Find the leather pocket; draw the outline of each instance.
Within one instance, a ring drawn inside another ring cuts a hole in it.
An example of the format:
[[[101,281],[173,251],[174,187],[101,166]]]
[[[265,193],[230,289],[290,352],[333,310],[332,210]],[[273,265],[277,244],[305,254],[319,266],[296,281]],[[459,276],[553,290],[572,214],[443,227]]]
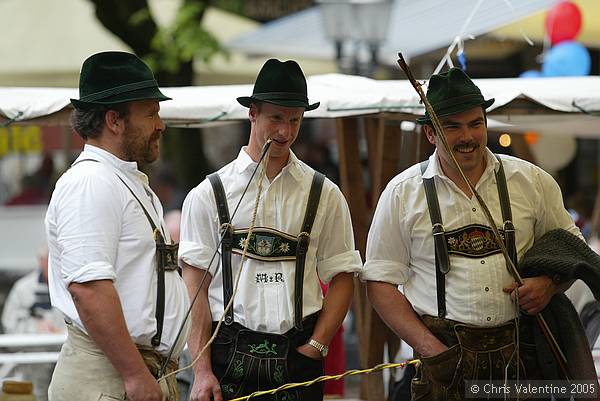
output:
[[[430,380],[434,383],[440,384],[448,388],[452,383],[457,370],[456,369],[460,359],[460,345],[457,344],[449,348],[445,351],[434,356],[421,358],[423,372],[422,376]]]

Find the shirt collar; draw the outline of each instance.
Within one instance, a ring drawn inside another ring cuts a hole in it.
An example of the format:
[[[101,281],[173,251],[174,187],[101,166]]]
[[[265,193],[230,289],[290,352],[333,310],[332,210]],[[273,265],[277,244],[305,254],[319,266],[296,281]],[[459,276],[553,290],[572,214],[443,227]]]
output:
[[[437,148],[429,159],[429,164],[427,168],[423,174],[423,178],[431,178],[435,176],[446,177],[446,176],[442,170],[438,155]],[[485,151],[486,163],[486,167],[481,177],[480,182],[486,177],[493,172],[497,171],[499,167],[499,162],[491,151],[486,147]]]
[[[298,181],[301,181],[304,171],[302,164],[295,154],[290,150],[290,154],[288,159],[288,163],[284,166],[280,174],[288,172],[292,175],[292,177]],[[237,158],[236,157],[235,163],[238,173],[242,173],[250,169],[254,169],[257,164],[246,152],[247,146],[241,148]]]
[[[133,176],[148,184],[148,178],[146,174],[138,170],[138,166],[136,162],[130,162],[122,160],[113,154],[101,148],[88,144],[84,144],[84,150],[78,158],[79,159],[93,158],[101,162],[107,163],[116,169],[125,173]]]

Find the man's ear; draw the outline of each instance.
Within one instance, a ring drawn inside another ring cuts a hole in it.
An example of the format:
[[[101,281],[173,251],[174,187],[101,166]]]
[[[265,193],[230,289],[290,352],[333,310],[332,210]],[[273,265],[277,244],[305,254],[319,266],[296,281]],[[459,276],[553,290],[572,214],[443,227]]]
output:
[[[435,138],[434,131],[432,126],[428,124],[425,124],[421,127],[423,127],[423,131],[425,134],[429,142],[433,145],[435,145]]]
[[[256,121],[257,116],[258,112],[258,108],[257,108],[256,104],[252,103],[253,104],[250,104],[248,115],[251,123],[255,123]]]
[[[123,119],[119,115],[116,111],[112,110],[108,110],[105,114],[105,124],[108,130],[114,133],[120,133],[124,129],[125,123]]]

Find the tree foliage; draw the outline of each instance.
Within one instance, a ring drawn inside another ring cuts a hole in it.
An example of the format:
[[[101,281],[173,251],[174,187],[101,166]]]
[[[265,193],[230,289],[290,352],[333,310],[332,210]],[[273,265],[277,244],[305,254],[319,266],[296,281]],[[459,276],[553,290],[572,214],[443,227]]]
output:
[[[147,0],[88,0],[96,6],[95,12],[97,19],[110,31],[125,43],[151,66],[160,85],[165,86],[193,86],[194,73],[193,66],[194,59],[205,63],[213,56],[224,51],[216,38],[202,27],[202,20],[207,9],[211,4],[211,0],[183,0],[174,19],[168,26],[160,27],[153,17]],[[183,186],[188,189],[200,182],[210,170],[203,149],[202,136],[198,130],[168,128],[163,144],[163,155],[166,160],[172,163]]]

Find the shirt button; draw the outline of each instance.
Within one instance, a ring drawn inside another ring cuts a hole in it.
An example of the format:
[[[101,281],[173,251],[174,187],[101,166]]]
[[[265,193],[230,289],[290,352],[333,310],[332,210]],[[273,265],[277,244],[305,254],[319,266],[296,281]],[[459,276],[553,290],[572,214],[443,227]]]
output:
[[[491,317],[488,316],[486,319],[487,321],[491,321]]]
[[[489,287],[485,287],[484,289],[487,293],[489,291]]]
[[[473,207],[472,210],[474,212],[476,212],[477,209]]]
[[[480,264],[481,262],[481,264],[485,264],[485,260],[481,260]]]

